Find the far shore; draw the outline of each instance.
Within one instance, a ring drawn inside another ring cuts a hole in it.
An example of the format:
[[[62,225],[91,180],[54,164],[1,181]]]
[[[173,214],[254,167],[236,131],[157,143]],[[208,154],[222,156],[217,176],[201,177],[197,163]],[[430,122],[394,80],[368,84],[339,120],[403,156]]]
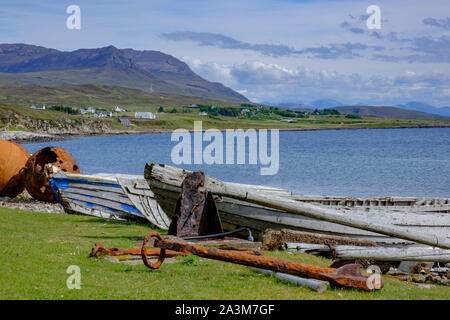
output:
[[[19,143],[34,143],[58,141],[81,137],[105,136],[126,135],[159,134],[173,133],[175,130],[173,129],[149,129],[145,130],[113,130],[106,132],[72,132],[50,133],[43,133],[24,131],[0,131],[0,139],[13,141]],[[375,129],[400,129],[423,128],[450,128],[450,125],[413,125],[411,126],[399,126],[377,127],[342,127],[320,128],[269,128],[266,130],[275,129],[282,131],[311,131],[334,130],[352,130]],[[218,131],[226,131],[222,129],[215,129]],[[264,128],[259,128],[255,130],[261,130]],[[194,132],[194,130],[187,130],[190,132]]]

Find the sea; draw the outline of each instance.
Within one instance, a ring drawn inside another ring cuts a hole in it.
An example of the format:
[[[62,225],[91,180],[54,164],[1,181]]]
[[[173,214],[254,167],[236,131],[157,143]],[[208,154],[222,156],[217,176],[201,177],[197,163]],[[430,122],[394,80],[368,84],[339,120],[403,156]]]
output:
[[[145,164],[153,162],[175,166],[190,170],[202,170],[205,174],[225,181],[270,186],[291,190],[299,194],[367,197],[390,196],[439,197],[450,197],[450,128],[404,128],[398,129],[321,130],[311,131],[279,131],[279,159],[278,173],[271,175],[261,175],[262,163],[250,164],[247,158],[244,164],[173,164],[172,150],[179,142],[171,140],[171,134],[154,134],[78,137],[61,141],[23,144],[31,153],[48,146],[61,147],[69,151],[86,174],[105,173],[118,173],[143,175]]]

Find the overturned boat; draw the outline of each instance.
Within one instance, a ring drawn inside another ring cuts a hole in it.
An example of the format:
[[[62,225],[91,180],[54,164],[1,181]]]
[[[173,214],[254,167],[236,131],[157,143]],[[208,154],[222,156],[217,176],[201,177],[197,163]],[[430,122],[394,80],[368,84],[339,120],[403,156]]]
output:
[[[107,219],[111,219],[127,221],[139,221],[149,223],[161,229],[168,229],[170,222],[169,218],[156,201],[153,194],[143,176],[135,175],[111,174],[106,174],[88,175],[59,172],[52,174],[49,178],[50,184],[58,201],[67,213],[75,213],[89,215]]]
[[[233,230],[239,227],[249,227],[254,234],[258,235],[268,228],[278,229],[285,228],[323,234],[336,235],[369,240],[386,244],[420,242],[431,245],[444,244],[450,241],[450,198],[409,198],[391,197],[372,199],[364,199],[345,197],[332,197],[296,195],[286,190],[268,187],[231,183],[227,183],[209,177],[205,188],[215,194],[216,205],[225,230]],[[148,164],[145,170],[145,177],[158,202],[170,218],[175,211],[176,204],[181,192],[181,185],[188,171],[166,165]],[[318,219],[314,215],[325,213],[326,218]],[[256,195],[259,199],[250,199],[249,194]],[[302,207],[302,210],[296,210],[296,204]],[[216,192],[211,189],[220,190]]]

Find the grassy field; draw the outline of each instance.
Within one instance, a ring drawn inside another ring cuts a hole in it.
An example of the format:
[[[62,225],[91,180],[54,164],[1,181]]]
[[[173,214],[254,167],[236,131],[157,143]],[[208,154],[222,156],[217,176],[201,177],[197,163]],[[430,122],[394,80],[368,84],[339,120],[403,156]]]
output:
[[[268,276],[257,273],[248,267],[200,258],[179,258],[179,262],[163,264],[160,269],[153,271],[141,265],[130,265],[114,263],[102,258],[89,258],[88,255],[95,242],[101,242],[107,247],[131,247],[136,245],[135,237],[141,237],[151,230],[148,226],[139,224],[110,222],[87,216],[46,214],[29,212],[0,208],[0,299],[293,299],[450,299],[450,288],[441,286],[431,289],[421,289],[410,283],[405,283],[384,277],[385,287],[380,291],[371,293],[342,289],[329,289],[321,295],[308,289],[287,284]],[[265,252],[270,256],[324,266],[330,265],[331,261],[323,258],[304,254],[288,254],[284,252]],[[69,275],[65,272],[70,265],[78,265],[81,270],[81,290],[69,290],[65,284]]]

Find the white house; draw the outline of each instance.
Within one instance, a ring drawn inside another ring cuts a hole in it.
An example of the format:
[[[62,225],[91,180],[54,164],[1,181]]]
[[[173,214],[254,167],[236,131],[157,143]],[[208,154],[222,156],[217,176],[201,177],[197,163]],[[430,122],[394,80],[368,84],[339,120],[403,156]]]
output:
[[[207,112],[199,112],[199,115],[202,116],[206,116],[207,114]]]
[[[44,110],[46,109],[45,105],[32,105],[28,108],[35,109]]]
[[[111,116],[113,115],[111,111],[101,111],[99,112],[94,114],[94,117],[99,118],[113,117]]]
[[[116,106],[114,109],[115,112],[126,112],[126,109]]]
[[[281,119],[280,122],[285,122],[292,123],[297,122],[297,120],[289,119]]]
[[[135,118],[138,119],[156,119],[156,116],[151,112],[135,112]]]
[[[90,113],[95,114],[96,112],[96,108],[90,107],[87,108],[87,113]]]

